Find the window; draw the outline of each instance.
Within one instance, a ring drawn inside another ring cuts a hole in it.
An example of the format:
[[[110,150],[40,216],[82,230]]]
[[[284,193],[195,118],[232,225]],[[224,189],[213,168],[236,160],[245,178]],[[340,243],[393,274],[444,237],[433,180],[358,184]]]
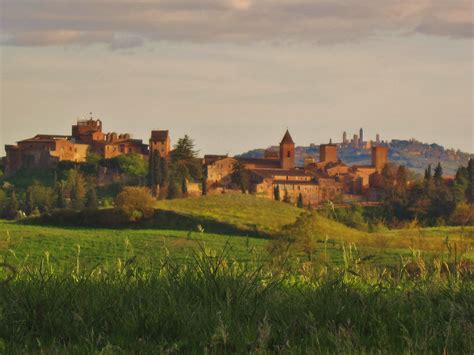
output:
[[[287,157],[290,158],[291,158],[291,151],[288,151],[287,153]]]

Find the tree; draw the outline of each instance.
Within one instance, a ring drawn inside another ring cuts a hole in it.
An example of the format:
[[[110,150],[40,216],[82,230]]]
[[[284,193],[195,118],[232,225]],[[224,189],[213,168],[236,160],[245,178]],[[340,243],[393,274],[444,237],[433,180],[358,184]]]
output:
[[[303,208],[304,206],[303,197],[301,191],[298,196],[297,205],[298,208]]]
[[[207,177],[203,177],[202,182],[202,195],[205,196],[208,194],[208,188],[207,181]]]
[[[155,162],[155,155],[154,150],[150,150],[149,155],[148,174],[147,176],[148,180],[148,185],[152,192],[156,185],[154,184],[156,183],[154,166]]]
[[[292,202],[291,201],[290,197],[289,196],[288,190],[285,187],[284,194],[283,202],[288,203]]]
[[[26,202],[25,206],[27,207],[26,211],[29,215],[37,207],[41,212],[45,212],[50,210],[54,203],[54,191],[52,188],[45,186],[41,184],[34,180],[33,184],[28,187],[26,194]]]
[[[97,209],[98,207],[98,202],[96,190],[95,186],[92,185],[94,184],[89,184],[85,198],[86,202],[85,201],[85,206],[90,209]]]
[[[452,188],[454,200],[455,204],[457,205],[462,202],[467,201],[469,185],[467,175],[467,169],[465,169],[465,175],[462,167],[460,168],[459,168],[454,181]]]
[[[269,249],[270,253],[276,256],[283,256],[298,255],[302,252],[306,253],[310,261],[317,248],[317,240],[325,237],[319,232],[320,228],[317,223],[317,215],[314,211],[302,213],[293,224],[289,225],[283,227],[281,233],[269,243]]]
[[[160,152],[156,150],[152,150],[149,155],[148,174],[148,184],[153,194],[156,195],[156,190],[157,186],[161,186],[163,181],[162,164],[162,160],[166,159],[161,157]]]
[[[4,214],[8,204],[8,200],[6,192],[4,190],[0,189],[0,218],[5,215]]]
[[[474,159],[472,158],[471,158],[468,163],[467,170],[468,185],[467,192],[467,201],[470,203],[474,203]]]
[[[25,213],[28,215],[30,215],[33,211],[35,208],[35,203],[33,197],[33,195],[30,189],[28,189],[26,193],[25,200]]]
[[[438,163],[437,167],[435,168],[433,178],[436,184],[437,185],[438,185],[442,184],[443,170],[441,164],[442,163]]]
[[[431,169],[431,165],[427,165],[429,166],[425,169],[424,180],[426,182],[430,181],[432,177]]]
[[[231,181],[237,186],[241,189],[242,193],[247,193],[245,192],[249,191],[250,185],[250,173],[239,160],[233,166],[233,171],[231,175]]]
[[[67,206],[66,198],[65,195],[65,191],[64,182],[60,182],[57,184],[57,188],[55,190],[56,197],[55,200],[55,207],[61,209],[66,208]]]
[[[177,184],[175,181],[171,181],[168,186],[167,200],[168,199],[174,199],[179,197],[179,192]]]
[[[173,150],[171,152],[171,158],[173,163],[183,160],[188,161],[194,160],[197,156],[198,153],[195,149],[195,145],[193,140],[187,135],[182,138],[178,139],[178,141],[175,145]]]
[[[160,163],[161,179],[160,188],[166,187],[168,185],[169,181],[169,171],[168,162],[166,158],[162,158],[164,159],[161,159]]]
[[[279,185],[276,185],[274,188],[274,197],[275,201],[279,201],[281,200],[280,191]]]
[[[7,218],[13,219],[16,218],[17,214],[19,210],[19,205],[17,197],[15,191],[12,191],[8,204],[7,203],[6,214]]]
[[[188,192],[187,181],[185,177],[182,178],[181,187],[181,191],[184,196],[187,196]]]
[[[148,173],[147,161],[143,159],[141,155],[134,153],[129,154],[123,154],[113,159],[118,163],[119,171],[126,174],[136,178],[138,184],[142,183],[142,179],[146,177]]]
[[[81,209],[84,205],[84,200],[86,193],[85,180],[81,173],[76,170],[70,170],[67,180],[67,184],[72,205],[73,208],[77,209]]]
[[[133,187],[129,186],[124,188],[122,192],[116,197],[115,202],[116,208],[123,210],[129,217],[130,221],[136,221],[143,218],[149,218],[153,215],[154,211],[155,200],[151,194],[149,189],[145,187]]]
[[[170,179],[176,179],[181,183],[182,176],[174,176],[175,173],[179,173],[179,169],[175,169],[176,166],[186,166],[187,175],[187,179],[195,181],[201,181],[203,177],[203,173],[202,164],[201,160],[197,158],[198,153],[195,149],[194,141],[187,135],[185,135],[184,138],[179,139],[172,152],[171,153],[171,169]]]
[[[473,225],[474,223],[474,206],[468,204],[464,202],[461,202],[461,203],[457,205],[451,216],[451,223],[462,226],[463,227],[469,225]]]

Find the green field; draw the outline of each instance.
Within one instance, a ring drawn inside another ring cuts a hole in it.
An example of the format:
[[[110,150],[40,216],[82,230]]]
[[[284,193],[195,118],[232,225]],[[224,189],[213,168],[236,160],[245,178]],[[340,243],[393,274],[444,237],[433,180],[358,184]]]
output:
[[[253,196],[237,194],[158,202],[157,208],[164,210],[171,211],[186,219],[188,226],[187,230],[170,229],[165,223],[154,228],[136,229],[100,229],[42,226],[4,221],[0,221],[0,255],[13,264],[38,264],[46,255],[54,267],[65,268],[76,265],[78,255],[83,266],[89,267],[99,264],[115,265],[118,261],[134,256],[145,264],[149,264],[158,258],[168,255],[179,261],[189,258],[194,250],[203,248],[219,251],[228,243],[231,255],[241,261],[247,261],[255,258],[264,259],[268,257],[266,247],[270,239],[285,225],[293,223],[302,211],[287,204],[264,200]],[[398,261],[400,255],[410,255],[416,250],[427,256],[440,256],[449,254],[448,245],[455,246],[457,253],[469,259],[473,258],[474,228],[468,227],[463,230],[457,227],[448,227],[395,230],[382,233],[367,233],[350,228],[320,216],[317,220],[314,234],[321,246],[320,253],[327,253],[336,263],[341,261],[343,248],[354,244],[362,256],[373,255],[372,262],[390,264]],[[207,232],[207,224],[215,230],[214,234]],[[237,230],[239,235],[233,235],[227,231]],[[180,223],[178,218],[173,224]]]
[[[272,259],[266,247],[285,225],[293,224],[303,211],[289,205],[240,194],[228,194],[218,196],[158,202],[157,209],[167,212],[144,226],[127,229],[100,229],[48,226],[22,222],[0,221],[0,261],[14,267],[14,273],[7,267],[0,268],[0,353],[214,353],[364,353],[368,352],[411,353],[472,353],[474,349],[474,295],[473,252],[474,228],[441,227],[437,228],[417,228],[370,233],[352,229],[319,215],[315,216],[312,232],[318,247],[312,260],[303,254],[289,260]]]

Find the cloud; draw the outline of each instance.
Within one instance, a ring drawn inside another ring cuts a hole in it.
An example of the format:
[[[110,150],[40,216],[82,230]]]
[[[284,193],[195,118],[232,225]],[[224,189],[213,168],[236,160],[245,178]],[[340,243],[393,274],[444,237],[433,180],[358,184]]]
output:
[[[34,46],[105,43],[114,49],[141,45],[146,41],[173,41],[249,43],[262,41],[332,43],[356,40],[382,34],[411,34],[420,33],[436,36],[446,36],[454,38],[471,38],[473,34],[472,5],[470,0],[259,0],[145,0],[138,1],[110,0],[2,0],[0,24],[3,33],[0,39],[4,44]]]

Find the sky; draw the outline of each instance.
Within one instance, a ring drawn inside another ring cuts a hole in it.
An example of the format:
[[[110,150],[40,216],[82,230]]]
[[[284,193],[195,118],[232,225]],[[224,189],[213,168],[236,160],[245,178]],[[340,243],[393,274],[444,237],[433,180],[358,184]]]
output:
[[[470,0],[164,0],[129,1],[119,0],[0,0],[0,156],[4,153],[3,146],[38,134],[68,134],[77,118],[101,118],[106,132],[131,133],[133,137],[148,141],[151,129],[170,129],[173,141],[187,133],[192,137],[202,154],[234,154],[278,144],[288,127],[298,146],[341,140],[343,130],[350,136],[364,126],[365,138],[374,139],[377,132],[383,139],[416,139],[473,153],[473,6]]]

